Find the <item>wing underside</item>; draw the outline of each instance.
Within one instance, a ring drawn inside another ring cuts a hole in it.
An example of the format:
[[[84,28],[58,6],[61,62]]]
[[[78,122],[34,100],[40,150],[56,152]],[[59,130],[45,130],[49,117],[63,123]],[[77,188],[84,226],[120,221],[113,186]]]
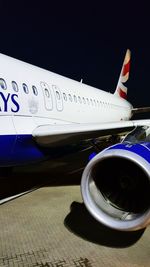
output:
[[[81,141],[85,141],[92,140],[96,138],[102,138],[100,139],[105,140],[110,136],[119,136],[123,135],[123,136],[137,127],[144,126],[150,126],[150,120],[134,120],[130,121],[123,121],[110,123],[94,124],[79,124],[71,123],[73,124],[55,125],[43,125],[39,126],[33,131],[32,135],[34,139],[37,143],[38,145],[46,147],[55,147],[67,145],[76,143]]]

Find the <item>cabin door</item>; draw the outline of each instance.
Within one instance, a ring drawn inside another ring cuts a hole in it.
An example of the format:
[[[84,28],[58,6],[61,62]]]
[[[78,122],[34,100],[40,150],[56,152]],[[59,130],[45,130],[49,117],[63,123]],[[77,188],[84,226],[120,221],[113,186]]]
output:
[[[41,82],[41,86],[43,91],[44,98],[44,102],[46,110],[52,110],[53,108],[53,102],[51,90],[47,83],[43,82]]]
[[[54,92],[56,104],[56,108],[58,111],[62,111],[63,109],[63,103],[62,96],[60,90],[56,85],[52,85],[53,90]]]

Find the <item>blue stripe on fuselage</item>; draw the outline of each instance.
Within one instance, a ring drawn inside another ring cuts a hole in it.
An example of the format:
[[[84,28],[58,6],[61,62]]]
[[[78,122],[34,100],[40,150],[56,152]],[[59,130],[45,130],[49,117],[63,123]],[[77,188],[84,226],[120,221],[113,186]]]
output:
[[[45,158],[45,154],[38,148],[33,140],[31,135],[5,135],[1,135],[0,138],[0,166],[9,166],[20,165],[41,160]]]
[[[14,166],[27,164],[31,163],[35,163],[40,161],[52,158],[52,159],[61,157],[67,154],[74,153],[75,153],[84,149],[89,145],[81,144],[75,144],[67,146],[51,148],[45,148],[38,146],[34,140],[33,141],[32,135],[0,135],[0,167],[9,166]]]

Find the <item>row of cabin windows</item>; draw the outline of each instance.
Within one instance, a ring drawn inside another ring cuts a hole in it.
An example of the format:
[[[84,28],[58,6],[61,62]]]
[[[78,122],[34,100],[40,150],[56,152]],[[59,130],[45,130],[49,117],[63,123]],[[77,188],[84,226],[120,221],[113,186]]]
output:
[[[5,80],[1,78],[0,79],[0,88],[4,90],[5,90],[7,89],[7,85]],[[20,91],[19,90],[18,84],[14,81],[11,82],[13,90],[16,92]],[[29,89],[27,85],[24,83],[22,85],[23,91],[27,94],[29,93]],[[38,95],[38,91],[36,87],[33,85],[32,88],[33,94],[37,96]]]
[[[73,101],[76,103],[79,102],[81,104],[86,104],[90,105],[91,104],[92,106],[96,106],[105,105],[113,107],[118,107],[117,105],[111,104],[93,99],[89,98],[82,97],[82,98],[79,96],[68,94],[68,98],[66,93],[63,93],[63,97],[64,101],[67,101],[69,99],[70,102],[74,102]],[[2,78],[0,78],[0,88],[3,88],[1,89],[5,90],[7,89],[7,85],[5,80]],[[12,81],[12,87],[15,92],[18,92],[19,90],[18,84],[14,81]],[[30,93],[29,92],[29,89],[27,85],[24,83],[23,82],[22,87],[23,89],[26,94]],[[33,84],[32,88],[33,94],[37,96],[38,95],[38,91],[36,87]],[[45,89],[45,93],[46,97],[50,98],[50,93],[48,89],[46,87]],[[59,101],[61,98],[59,91],[56,91],[56,96]]]
[[[63,92],[63,97],[64,101],[70,100],[68,101],[72,102],[74,101],[75,103],[79,102],[80,104],[84,103],[82,104],[86,104],[94,106],[100,107],[100,105],[106,106],[107,105],[109,107],[115,108],[116,107],[120,107],[117,105],[111,104],[107,102],[97,100],[93,99],[89,98],[91,99],[87,98],[78,96],[78,97],[75,95],[72,96],[69,92],[68,96],[67,94]],[[56,91],[56,96],[59,101],[61,99],[60,92],[58,91]],[[47,96],[49,97],[50,97],[50,95],[48,96],[49,92],[48,92]],[[49,90],[45,89],[46,90],[48,91]]]
[[[73,102],[73,100],[76,104],[78,101],[80,104],[84,103],[82,104],[86,104],[99,107],[100,105],[104,105],[115,106],[117,105],[113,105],[108,103],[93,99],[89,98],[91,99],[87,98],[78,96],[78,97],[75,95],[71,96],[73,95],[69,94],[68,93],[68,97],[66,93],[63,93],[63,97],[64,101],[70,100],[68,101]],[[56,94],[58,101],[60,98],[60,94],[57,90]]]

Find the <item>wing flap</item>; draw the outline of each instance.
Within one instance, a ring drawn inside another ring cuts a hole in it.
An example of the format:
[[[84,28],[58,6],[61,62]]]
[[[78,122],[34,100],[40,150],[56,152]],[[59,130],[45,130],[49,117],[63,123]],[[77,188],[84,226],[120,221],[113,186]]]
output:
[[[91,140],[95,138],[102,138],[104,139],[109,136],[114,135],[123,135],[131,131],[137,126],[139,126],[150,125],[150,120],[136,120],[134,121],[123,121],[110,123],[94,124],[75,124],[53,125],[43,125],[39,126],[33,131],[32,135],[35,140],[40,146],[49,147],[53,147],[62,146],[70,144],[73,144],[82,141],[86,141]]]

